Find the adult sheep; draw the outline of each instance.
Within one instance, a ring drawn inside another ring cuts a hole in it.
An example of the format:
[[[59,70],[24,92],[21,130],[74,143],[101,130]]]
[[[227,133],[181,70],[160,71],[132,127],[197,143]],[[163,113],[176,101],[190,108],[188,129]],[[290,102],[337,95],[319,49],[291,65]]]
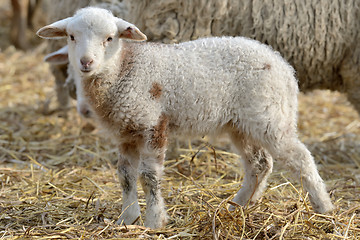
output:
[[[299,141],[296,131],[297,119],[297,103],[298,85],[292,67],[270,48],[256,41],[241,37],[206,38],[179,44],[161,44],[131,42],[146,40],[146,36],[135,26],[113,15],[105,9],[89,7],[79,10],[74,16],[56,22],[40,29],[37,34],[44,38],[67,38],[69,57],[78,93],[91,107],[95,119],[106,131],[119,147],[118,173],[123,191],[123,211],[119,223],[131,224],[139,218],[140,210],[137,198],[137,177],[139,176],[146,198],[146,214],[145,225],[152,228],[163,227],[167,219],[160,188],[160,184],[168,137],[183,134],[190,136],[223,133],[227,132],[242,155],[245,169],[245,179],[242,187],[234,198],[234,202],[244,205],[257,199],[265,188],[267,179],[272,170],[273,158],[283,162],[301,181],[310,198],[311,203],[315,211],[323,213],[333,210],[333,206],[324,184],[318,173],[312,156],[303,143]]]
[[[143,30],[150,41],[171,42],[179,42],[191,40],[206,36],[246,36],[270,45],[282,54],[289,63],[296,69],[300,90],[304,92],[315,89],[326,89],[335,90],[346,93],[349,100],[359,113],[360,109],[360,43],[360,1],[354,0],[295,0],[291,1],[281,0],[201,0],[197,1],[159,0],[139,0],[97,1],[84,0],[75,2],[81,3],[81,7],[88,5],[96,5],[100,2],[106,2],[101,6],[115,11],[115,15],[131,22]],[[56,2],[55,12],[56,18],[52,17],[51,22],[72,15],[80,4],[73,4],[72,1],[60,0]],[[50,49],[51,53],[61,47],[57,46]]]
[[[360,1],[356,0],[294,0],[290,1],[282,0],[229,0],[219,1],[215,0],[193,1],[162,0],[158,1],[148,0],[132,0],[128,3],[129,15],[125,18],[140,27],[149,38],[156,41],[171,42],[177,42],[207,36],[220,36],[224,35],[249,37],[268,44],[281,53],[284,58],[296,69],[300,90],[304,92],[315,89],[326,89],[335,90],[346,93],[349,100],[359,113],[360,110]]]

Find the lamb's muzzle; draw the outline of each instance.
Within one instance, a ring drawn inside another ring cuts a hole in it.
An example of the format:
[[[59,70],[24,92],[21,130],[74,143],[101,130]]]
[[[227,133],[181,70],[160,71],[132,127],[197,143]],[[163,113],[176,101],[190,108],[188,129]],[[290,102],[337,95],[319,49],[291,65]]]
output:
[[[83,57],[80,59],[81,67],[82,65],[81,71],[84,72],[89,72],[91,71],[91,67],[90,69],[92,63],[94,62],[93,59],[92,59],[88,57]]]

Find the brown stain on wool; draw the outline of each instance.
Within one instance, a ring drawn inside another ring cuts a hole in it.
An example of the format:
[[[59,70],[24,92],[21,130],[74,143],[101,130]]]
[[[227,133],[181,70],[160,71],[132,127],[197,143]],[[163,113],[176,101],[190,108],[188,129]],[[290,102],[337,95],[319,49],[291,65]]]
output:
[[[134,61],[135,63],[134,49],[131,43],[124,41],[123,40],[122,47],[120,58],[120,71],[118,75],[119,79],[122,79],[130,74],[133,67]]]
[[[119,149],[120,153],[125,154],[129,154],[133,153],[137,154],[138,152],[138,143],[137,145],[136,141],[130,141],[132,142],[128,142],[122,143],[119,147]]]
[[[139,153],[139,149],[143,147],[144,143],[144,140],[141,134],[137,136],[129,138],[123,142],[119,145],[119,150],[121,154],[124,154],[129,156],[133,158],[138,158]]]
[[[159,118],[157,125],[153,127],[153,133],[151,137],[151,146],[155,149],[161,149],[165,147],[167,143],[168,133],[167,134],[169,118],[164,114],[162,114]]]
[[[265,63],[263,69],[264,70],[270,70],[271,69],[271,65],[267,63]]]
[[[112,109],[111,105],[107,102],[105,97],[104,94],[104,89],[102,89],[102,84],[103,80],[102,78],[98,76],[94,76],[83,80],[83,86],[85,94],[88,98],[90,103],[97,115],[101,117],[101,119],[107,122],[108,123],[112,124],[113,120],[110,118],[111,112],[112,114]]]
[[[153,82],[151,89],[150,88],[149,92],[151,95],[153,99],[157,100],[161,97],[162,93],[162,87],[159,83],[155,82]]]

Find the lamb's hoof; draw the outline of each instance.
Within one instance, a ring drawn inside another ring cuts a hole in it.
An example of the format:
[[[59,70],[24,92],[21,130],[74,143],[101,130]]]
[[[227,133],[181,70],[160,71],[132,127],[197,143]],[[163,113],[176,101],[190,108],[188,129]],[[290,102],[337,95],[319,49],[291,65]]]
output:
[[[235,211],[236,207],[235,206],[230,204],[228,208],[228,209],[230,212]]]
[[[138,220],[140,216],[140,209],[139,205],[133,205],[129,207],[129,208],[122,212],[122,213],[120,217],[117,221],[116,223],[119,225],[125,224],[126,225],[131,225],[135,224]]]
[[[334,205],[330,202],[325,202],[327,203],[317,204],[312,203],[313,208],[315,212],[323,214],[331,212],[335,210],[336,209]]]
[[[153,215],[155,216],[146,216],[145,225],[147,227],[153,229],[158,229],[163,227],[166,226],[166,225],[168,221],[168,217],[166,211],[164,211],[158,214]]]
[[[246,206],[246,204],[244,205],[239,204],[234,202],[230,203],[228,206],[228,210],[231,212],[236,210],[236,209],[241,207],[242,208]]]
[[[117,221],[116,224],[121,225],[125,224],[126,225],[133,225],[137,222],[140,217],[140,215],[136,216],[138,217],[121,216]]]
[[[243,196],[243,195],[238,193],[233,200],[229,203],[228,210],[231,211],[235,211],[236,208],[241,207],[251,206],[255,204],[256,201],[252,200],[248,200],[248,198],[244,197]]]

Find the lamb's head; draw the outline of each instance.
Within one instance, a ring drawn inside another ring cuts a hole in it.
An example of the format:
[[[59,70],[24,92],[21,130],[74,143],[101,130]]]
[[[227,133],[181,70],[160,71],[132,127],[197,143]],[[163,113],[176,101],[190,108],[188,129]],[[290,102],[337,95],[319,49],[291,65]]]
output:
[[[79,72],[81,76],[88,76],[101,71],[114,65],[114,58],[121,48],[121,39],[125,39],[138,41],[142,41],[147,39],[145,35],[135,26],[119,18],[113,16],[111,12],[104,9],[92,7],[88,7],[78,10],[74,16],[53,23],[38,30],[37,35],[43,38],[52,39],[63,38],[67,37],[70,64],[73,66],[74,70]]]

